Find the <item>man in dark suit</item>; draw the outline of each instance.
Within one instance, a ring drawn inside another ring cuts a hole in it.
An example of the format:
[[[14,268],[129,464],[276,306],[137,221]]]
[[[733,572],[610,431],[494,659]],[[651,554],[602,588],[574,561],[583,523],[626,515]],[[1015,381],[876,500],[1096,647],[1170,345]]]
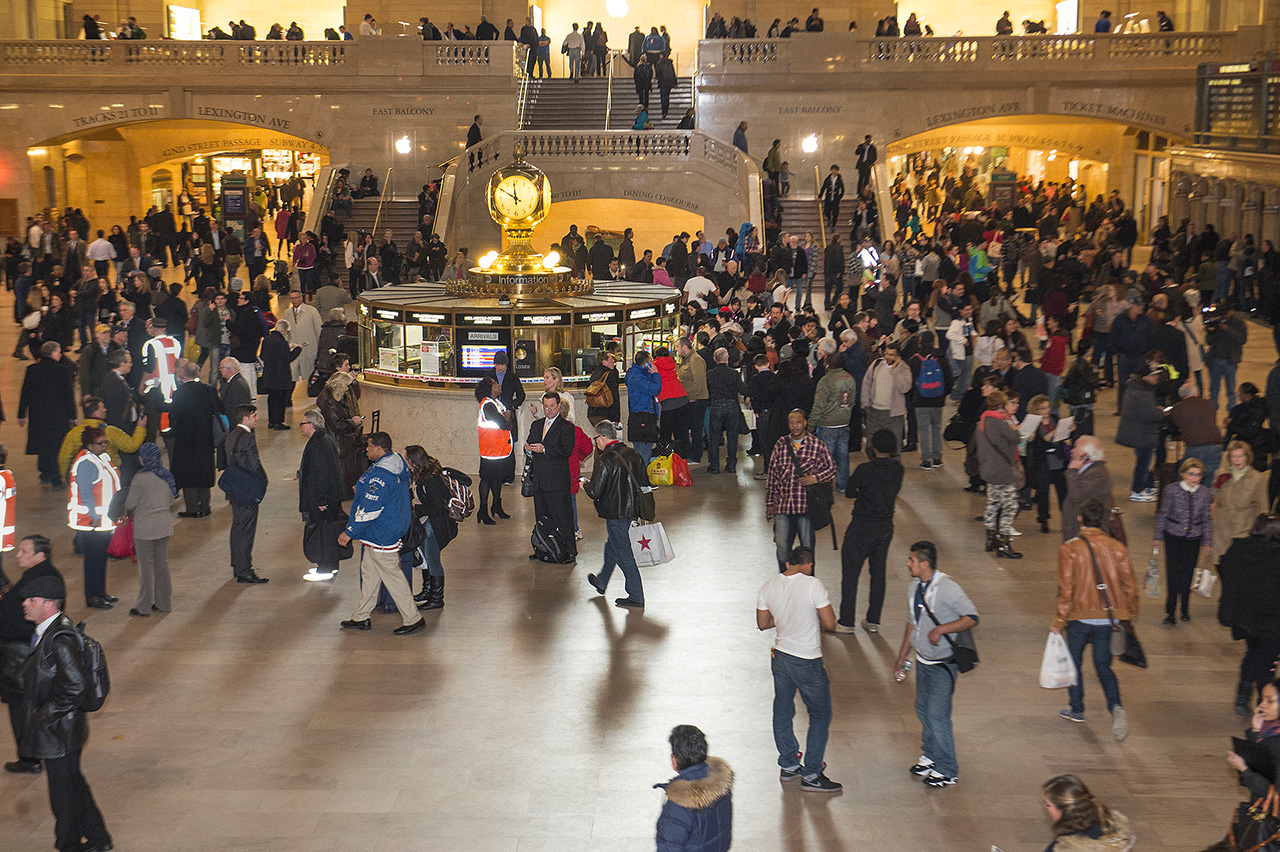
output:
[[[233,572],[238,583],[249,584],[259,584],[269,582],[268,578],[258,576],[252,566],[252,554],[258,517],[258,504],[247,505],[231,499],[232,513],[232,522],[230,530],[230,549]],[[232,426],[225,443],[229,466],[233,464],[265,482],[267,475],[262,465],[253,430],[258,421],[258,409],[252,405],[241,405],[236,410]]]
[[[858,173],[857,194],[861,196],[863,188],[869,183],[872,169],[877,159],[877,149],[872,143],[871,135],[865,135],[863,143],[857,146],[855,152],[857,156],[856,165]]]
[[[41,345],[41,359],[27,368],[21,390],[18,415],[18,427],[28,427],[26,419],[30,418],[26,453],[36,455],[41,482],[49,483],[56,489],[62,487],[63,480],[58,467],[58,454],[64,437],[76,420],[78,412],[74,397],[72,373],[62,362],[62,347],[55,341],[47,341]]]
[[[41,772],[40,760],[24,755],[19,745],[25,723],[21,674],[23,663],[29,655],[34,626],[24,618],[22,607],[23,594],[33,581],[40,577],[54,577],[61,581],[62,576],[51,560],[51,543],[45,536],[33,535],[21,539],[14,552],[16,562],[23,572],[6,595],[0,599],[0,702],[7,704],[15,745],[18,749],[18,760],[4,764],[7,772],[37,774]],[[10,582],[0,569],[0,585],[6,585]]]
[[[84,704],[89,695],[89,674],[85,667],[80,636],[74,624],[61,612],[66,598],[65,582],[58,576],[41,576],[30,581],[23,590],[21,604],[24,618],[35,626],[34,645],[22,669],[24,724],[19,751],[44,762],[47,771],[50,800],[55,820],[56,845],[59,849],[103,852],[113,848],[112,840],[80,767],[81,752],[88,737],[89,726]]]
[[[126,279],[131,276],[146,275],[149,268],[154,264],[152,258],[144,253],[138,246],[130,246],[129,251],[129,257],[125,262],[123,269],[123,273]]]
[[[366,269],[361,276],[359,291],[361,292],[380,288],[388,282],[381,268],[381,259],[376,256],[370,256],[366,262]]]
[[[493,379],[498,382],[500,389],[500,400],[513,414],[511,425],[512,446],[516,446],[519,440],[519,428],[518,424],[519,412],[526,398],[525,392],[519,380],[509,368],[509,359],[506,352],[497,352],[494,357],[494,367],[485,373],[484,377]]]
[[[63,266],[70,273],[79,271],[84,267],[86,260],[87,243],[81,240],[77,231],[73,229],[68,232],[63,261]]]
[[[132,433],[138,419],[139,410],[128,377],[132,367],[132,359],[128,351],[123,349],[115,349],[107,355],[108,373],[98,389],[97,395],[102,398],[106,409],[105,423],[128,433]]]
[[[558,393],[548,392],[543,395],[542,402],[546,416],[531,425],[525,448],[532,454],[530,460],[536,523],[548,534],[554,533],[567,552],[566,563],[574,561],[576,550],[570,488],[571,484],[569,461],[575,446],[574,426],[561,415],[561,401]]]
[[[481,126],[483,122],[482,116],[477,114],[473,119],[473,123],[468,130],[466,146],[468,148],[472,147],[482,141]]]
[[[174,391],[170,407],[170,470],[174,477],[176,486],[182,490],[186,510],[178,513],[180,518],[201,518],[210,515],[210,493],[215,481],[215,449],[212,425],[213,417],[220,413],[220,401],[215,389],[199,381],[199,365],[185,360],[178,366],[177,375],[179,383]]]
[[[823,183],[818,196],[823,202],[823,214],[828,226],[834,228],[837,224],[841,199],[845,193],[845,187],[837,165],[832,165],[829,174]]]

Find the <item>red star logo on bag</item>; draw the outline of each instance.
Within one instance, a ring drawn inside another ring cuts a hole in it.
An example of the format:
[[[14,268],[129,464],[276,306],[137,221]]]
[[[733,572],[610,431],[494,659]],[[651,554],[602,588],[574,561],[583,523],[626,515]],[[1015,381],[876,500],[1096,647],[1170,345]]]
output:
[[[642,538],[638,540],[642,550],[649,550],[649,546],[652,540],[648,538]]]

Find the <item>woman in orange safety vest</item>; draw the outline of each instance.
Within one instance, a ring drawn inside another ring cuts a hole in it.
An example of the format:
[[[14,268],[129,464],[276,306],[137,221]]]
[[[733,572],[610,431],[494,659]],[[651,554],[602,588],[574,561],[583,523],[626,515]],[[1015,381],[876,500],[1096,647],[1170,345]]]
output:
[[[480,405],[478,416],[478,438],[480,457],[480,496],[477,517],[479,523],[490,524],[497,523],[491,518],[489,495],[493,495],[491,512],[499,518],[506,519],[511,517],[502,510],[501,495],[503,483],[514,478],[515,468],[514,446],[510,429],[514,412],[500,401],[500,388],[493,378],[482,378],[475,387],[475,396]]]
[[[116,525],[110,515],[110,508],[121,487],[119,475],[106,452],[108,443],[105,430],[99,427],[84,428],[81,438],[83,447],[71,464],[70,478],[69,526],[76,531],[83,554],[86,607],[108,610],[119,599],[106,593],[107,551]]]

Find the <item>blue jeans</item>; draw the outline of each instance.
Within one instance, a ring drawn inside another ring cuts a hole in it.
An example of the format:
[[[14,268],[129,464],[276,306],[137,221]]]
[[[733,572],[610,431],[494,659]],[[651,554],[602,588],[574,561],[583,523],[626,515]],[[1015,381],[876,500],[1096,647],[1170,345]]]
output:
[[[646,467],[652,459],[652,442],[647,442],[633,441],[632,446],[641,457]]]
[[[923,407],[918,404],[915,411],[918,428],[918,437],[921,460],[932,461],[936,459],[941,459],[942,441],[942,417],[943,409],[939,407]]]
[[[1048,386],[1048,397],[1050,401],[1051,411],[1057,411],[1059,402],[1057,393],[1062,381],[1062,377],[1050,373],[1046,373],[1046,377]]]
[[[775,743],[779,754],[778,765],[787,769],[797,765],[800,750],[793,726],[795,693],[798,689],[810,717],[803,759],[802,777],[810,778],[822,773],[832,711],[829,682],[822,658],[804,659],[773,649],[771,653],[771,666],[774,683],[773,724]]]
[[[777,550],[777,558],[780,573],[785,572],[787,561],[794,541],[798,540],[799,545],[814,548],[814,533],[810,519],[807,514],[780,514],[774,517],[774,537]]]
[[[1135,465],[1133,473],[1131,491],[1136,492],[1141,492],[1155,487],[1153,473],[1151,467],[1156,447],[1139,447],[1134,449],[1135,455]]]
[[[429,521],[423,524],[426,532],[426,537],[419,549],[423,560],[423,566],[430,576],[440,577],[444,576],[441,553],[433,528]]]
[[[1066,626],[1066,638],[1070,655],[1076,667],[1078,675],[1076,685],[1068,688],[1070,708],[1073,713],[1084,713],[1082,658],[1086,644],[1092,644],[1095,671],[1102,686],[1109,711],[1121,704],[1117,678],[1111,668],[1112,656],[1110,648],[1111,624],[1088,624],[1077,621],[1069,621]]]
[[[799,310],[803,303],[802,301],[804,278],[794,278],[788,277],[786,280],[787,285],[793,292],[795,303],[795,310]],[[785,300],[782,304],[784,309],[788,309]]]
[[[1223,302],[1229,299],[1231,287],[1234,280],[1234,273],[1225,261],[1219,261],[1216,279],[1216,285],[1213,297],[1214,302]]]
[[[943,775],[954,777],[958,776],[958,763],[956,757],[951,717],[952,699],[958,668],[952,663],[943,663],[928,665],[917,662],[915,666],[916,676],[916,694],[915,709],[922,726],[922,754],[934,762],[935,771]]]
[[[711,402],[708,412],[710,421],[707,437],[708,453],[708,470],[713,471],[718,470],[720,465],[719,453],[723,431],[727,439],[726,468],[731,472],[735,469],[737,458],[740,410],[736,400],[718,400]]]
[[[1226,389],[1227,407],[1228,411],[1236,406],[1237,402],[1236,393],[1236,380],[1237,364],[1223,358],[1212,358],[1209,365],[1210,383],[1210,392],[1209,397],[1216,409],[1218,405],[1219,386],[1225,379]]]
[[[644,597],[641,576],[632,551],[628,530],[632,521],[628,517],[620,519],[605,519],[607,536],[603,556],[603,566],[597,578],[597,584],[602,588],[606,588],[615,565],[623,572],[627,596],[633,600],[643,603]]]
[[[1204,464],[1206,469],[1203,481],[1211,484],[1222,461],[1223,449],[1219,444],[1209,445],[1188,447],[1185,452],[1185,458],[1194,458],[1199,460]]]
[[[820,426],[815,428],[817,436],[826,445],[836,464],[836,490],[841,493],[845,491],[849,473],[849,427],[824,427]]]

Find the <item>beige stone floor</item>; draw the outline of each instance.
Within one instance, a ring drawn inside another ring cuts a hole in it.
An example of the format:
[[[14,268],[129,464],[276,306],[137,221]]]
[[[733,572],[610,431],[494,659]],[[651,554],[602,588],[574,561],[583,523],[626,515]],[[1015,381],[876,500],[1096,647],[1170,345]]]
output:
[[[371,634],[340,631],[358,595],[354,562],[331,583],[304,583],[295,484],[282,479],[294,470],[304,441],[299,431],[258,433],[272,483],[258,530],[256,561],[269,586],[230,583],[227,540],[231,512],[218,496],[210,519],[179,520],[172,547],[174,613],[140,620],[127,615],[137,578],[129,561],[113,561],[108,586],[123,602],[107,613],[82,608],[81,573],[65,524],[65,496],[41,487],[14,420],[23,367],[2,350],[0,383],[9,419],[0,432],[19,480],[18,533],[48,533],[72,589],[70,609],[106,647],[114,685],[109,703],[94,716],[84,767],[119,849],[135,852],[202,850],[454,850],[504,852],[649,849],[662,795],[650,786],[671,776],[665,737],[675,723],[695,723],[736,770],[735,849],[791,852],[873,850],[1040,850],[1049,838],[1038,785],[1057,772],[1078,772],[1101,798],[1133,818],[1142,848],[1194,852],[1221,837],[1240,791],[1222,756],[1241,725],[1230,706],[1241,647],[1215,622],[1215,603],[1195,596],[1190,624],[1162,629],[1158,608],[1147,603],[1137,625],[1152,664],[1147,671],[1118,666],[1132,733],[1123,745],[1113,742],[1096,679],[1086,666],[1087,725],[1072,725],[1056,717],[1066,695],[1037,687],[1038,666],[1054,597],[1058,518],[1045,536],[1024,516],[1021,562],[996,561],[981,552],[980,498],[962,493],[961,454],[948,449],[945,469],[926,473],[909,464],[898,512],[883,633],[822,639],[836,708],[826,760],[842,795],[810,795],[779,783],[771,734],[770,636],[754,629],[757,588],[774,573],[773,549],[751,460],[734,477],[694,474],[694,488],[662,490],[657,505],[679,557],[645,573],[647,611],[625,612],[592,595],[584,577],[599,564],[604,529],[583,498],[581,560],[575,567],[549,567],[526,560],[533,508],[507,489],[513,520],[492,528],[469,523],[446,552],[447,608],[429,616],[426,633],[392,637],[399,617],[375,615]],[[954,715],[961,767],[959,786],[926,790],[905,771],[920,751],[911,684],[895,684],[890,671],[905,616],[905,546],[919,537],[939,542],[941,566],[966,588],[983,616],[977,636],[983,663],[960,681]],[[44,778],[0,774],[0,849],[24,852],[52,846],[52,824]],[[1097,417],[1122,494],[1133,456],[1109,443],[1117,423],[1108,393]],[[1154,506],[1124,504],[1139,572],[1145,566]],[[1273,358],[1268,329],[1253,325],[1243,378],[1261,383]],[[818,572],[838,600],[840,570],[826,530],[819,535]],[[432,440],[425,435],[395,435],[396,447]],[[12,347],[13,325],[2,322],[0,346]],[[293,424],[307,402],[299,390]],[[608,599],[624,594],[616,577]]]

